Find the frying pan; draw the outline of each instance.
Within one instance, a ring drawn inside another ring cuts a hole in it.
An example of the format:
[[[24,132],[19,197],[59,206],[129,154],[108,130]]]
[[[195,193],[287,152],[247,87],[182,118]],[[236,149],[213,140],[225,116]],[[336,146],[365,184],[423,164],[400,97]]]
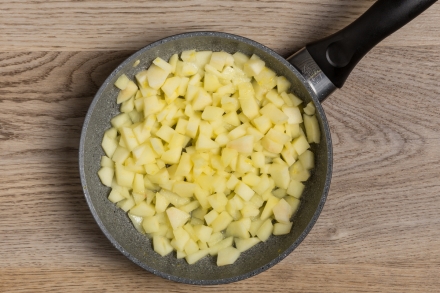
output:
[[[212,285],[228,283],[248,278],[268,269],[283,259],[301,243],[316,222],[325,202],[329,189],[332,170],[332,145],[328,123],[322,107],[321,102],[343,84],[354,67],[369,50],[386,37],[410,21],[434,3],[436,0],[379,0],[363,15],[344,29],[326,38],[310,44],[286,60],[273,51],[263,45],[240,36],[216,32],[194,32],[172,36],[158,41],[149,45],[132,55],[114,70],[98,91],[87,113],[81,136],[79,155],[80,173],[84,194],[91,211],[100,228],[114,246],[132,261],[148,271],[167,279],[183,283]],[[109,120],[120,111],[115,103],[118,92],[113,85],[117,78],[123,73],[132,78],[141,69],[147,68],[157,56],[166,60],[175,53],[191,49],[200,50],[223,51],[234,53],[238,51],[248,55],[257,54],[272,69],[279,75],[283,75],[292,83],[291,90],[307,103],[311,101],[315,105],[321,131],[321,144],[312,144],[316,165],[311,178],[307,181],[300,208],[293,218],[293,225],[291,233],[281,236],[273,237],[243,253],[233,265],[217,267],[213,258],[207,257],[192,265],[188,265],[184,259],[178,259],[172,254],[162,257],[155,253],[148,238],[136,231],[125,213],[107,199],[109,189],[101,184],[97,175],[100,165],[100,158],[104,153],[99,146],[105,130],[109,128]],[[133,65],[136,60],[140,60],[140,64],[134,69]]]

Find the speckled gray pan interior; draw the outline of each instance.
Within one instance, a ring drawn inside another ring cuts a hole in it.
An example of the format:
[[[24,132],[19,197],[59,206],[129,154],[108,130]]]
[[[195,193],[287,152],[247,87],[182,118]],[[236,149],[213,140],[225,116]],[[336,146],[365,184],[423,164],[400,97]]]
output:
[[[332,152],[329,128],[322,108],[313,92],[305,84],[304,80],[297,70],[283,58],[263,45],[242,37],[223,33],[211,32],[196,32],[169,37],[151,44],[135,53],[114,70],[98,91],[88,111],[82,131],[79,155],[81,180],[85,197],[96,222],[113,245],[132,261],[148,271],[169,280],[192,284],[223,284],[237,281],[254,276],[268,269],[283,259],[301,243],[316,221],[323,207],[329,188],[332,166]],[[276,71],[278,75],[286,76],[292,83],[292,91],[307,102],[313,101],[316,107],[322,135],[320,144],[311,146],[315,154],[316,165],[311,178],[307,183],[300,208],[293,220],[293,228],[289,235],[271,237],[267,242],[259,244],[242,254],[233,265],[217,267],[213,257],[207,257],[192,265],[188,265],[184,259],[176,259],[175,253],[162,257],[153,251],[151,241],[134,228],[126,214],[107,199],[109,189],[101,184],[97,174],[100,167],[100,158],[105,154],[100,146],[104,131],[110,127],[110,119],[120,111],[115,101],[118,91],[113,84],[122,73],[133,79],[135,73],[147,68],[157,56],[167,60],[171,55],[188,49],[234,52],[240,51],[248,55],[257,54],[265,61],[267,66]],[[141,63],[134,69],[132,65],[137,59]],[[292,270],[302,269],[292,267]]]

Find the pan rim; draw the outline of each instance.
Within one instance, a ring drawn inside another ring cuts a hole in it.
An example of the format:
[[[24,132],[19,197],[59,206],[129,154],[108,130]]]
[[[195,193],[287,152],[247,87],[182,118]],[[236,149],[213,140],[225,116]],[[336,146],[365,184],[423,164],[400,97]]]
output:
[[[114,247],[120,251],[123,255],[142,268],[162,278],[177,282],[195,285],[217,285],[230,283],[246,279],[267,270],[275,265],[288,256],[305,238],[309,233],[317,221],[322,211],[328,195],[332,175],[333,157],[331,135],[327,119],[321,104],[314,92],[297,69],[284,58],[271,49],[253,40],[240,36],[223,32],[207,31],[192,32],[177,34],[158,40],[142,48],[134,53],[117,66],[102,84],[93,99],[86,114],[81,133],[79,152],[79,167],[81,183],[85,198],[93,217],[104,234]],[[98,101],[114,76],[118,74],[120,70],[128,64],[138,59],[135,59],[144,52],[164,43],[184,38],[201,37],[201,36],[233,39],[247,43],[271,55],[294,73],[306,88],[316,106],[316,110],[321,118],[327,146],[327,174],[320,201],[311,219],[299,237],[285,251],[268,263],[252,271],[229,278],[218,279],[200,280],[180,277],[159,271],[150,267],[132,255],[121,246],[107,229],[101,220],[93,204],[87,185],[84,163],[84,158],[85,138],[91,117]]]

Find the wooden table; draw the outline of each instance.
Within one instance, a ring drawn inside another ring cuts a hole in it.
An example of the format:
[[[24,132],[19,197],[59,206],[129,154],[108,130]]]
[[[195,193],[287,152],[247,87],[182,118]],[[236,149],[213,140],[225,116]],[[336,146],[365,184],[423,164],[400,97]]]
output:
[[[349,24],[372,4],[372,0],[248,1],[64,1],[12,1],[0,2],[0,182],[0,292],[244,292],[440,292],[440,248],[440,4],[436,4],[418,18],[373,49],[354,70],[344,87],[324,103],[334,142],[334,175],[328,200],[318,222],[304,242],[282,262],[260,275],[237,283],[213,287],[197,287],[166,281],[147,272],[132,263],[116,250],[104,236],[93,219],[84,199],[79,178],[77,154],[82,123],[91,100],[106,76],[130,54],[155,40],[178,33],[201,30],[222,31],[242,35],[262,43],[286,56],[313,40],[323,37]]]

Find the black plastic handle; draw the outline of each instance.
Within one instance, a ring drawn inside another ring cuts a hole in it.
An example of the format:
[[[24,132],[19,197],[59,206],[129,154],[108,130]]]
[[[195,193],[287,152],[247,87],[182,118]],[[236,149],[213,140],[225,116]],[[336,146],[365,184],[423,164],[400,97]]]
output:
[[[338,32],[326,38],[307,45],[306,49],[321,69],[337,88],[341,88],[352,70],[368,51],[385,38],[399,29],[424,11],[438,0],[379,0],[373,4],[369,10],[368,10],[354,22]]]

